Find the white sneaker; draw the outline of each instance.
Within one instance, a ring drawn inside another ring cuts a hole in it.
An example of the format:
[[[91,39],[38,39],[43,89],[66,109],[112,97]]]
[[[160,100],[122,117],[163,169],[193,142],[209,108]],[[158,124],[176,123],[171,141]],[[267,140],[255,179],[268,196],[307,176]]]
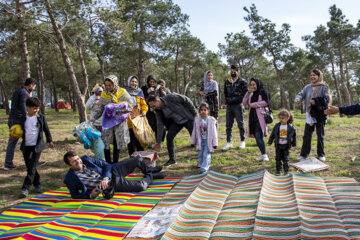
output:
[[[263,159],[263,161],[269,161],[268,155],[267,154],[263,154],[265,155],[262,155]]]
[[[233,146],[231,142],[229,142],[221,149],[225,150],[229,150],[227,149],[233,148]]]
[[[302,156],[300,156],[296,159],[299,161],[303,161],[307,159],[306,158]]]
[[[264,155],[260,155],[260,157],[255,160],[259,161],[263,161],[264,159]]]
[[[240,144],[239,149],[245,149],[245,145],[246,147],[245,142],[246,141],[241,141]]]
[[[325,160],[326,162],[326,157],[325,156],[321,156],[320,158],[319,156],[319,160],[324,162]]]

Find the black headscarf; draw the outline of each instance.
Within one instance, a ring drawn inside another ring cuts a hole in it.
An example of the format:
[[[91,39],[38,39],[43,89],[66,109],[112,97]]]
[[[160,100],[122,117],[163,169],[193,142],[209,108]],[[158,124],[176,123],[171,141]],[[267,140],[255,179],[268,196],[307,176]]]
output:
[[[261,95],[262,99],[262,100],[266,101],[269,106],[270,104],[270,98],[269,94],[265,89],[261,80],[256,78],[251,78],[251,81],[254,81],[256,83],[257,87],[257,89],[253,94],[250,101],[251,103],[259,101],[258,100],[259,95]]]

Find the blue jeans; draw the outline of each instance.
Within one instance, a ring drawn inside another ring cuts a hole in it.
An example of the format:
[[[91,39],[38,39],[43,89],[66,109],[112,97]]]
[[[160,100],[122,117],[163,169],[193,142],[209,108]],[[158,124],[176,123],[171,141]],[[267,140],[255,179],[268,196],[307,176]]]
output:
[[[256,142],[260,150],[262,155],[266,154],[266,147],[265,142],[264,140],[262,131],[255,131],[255,136]]]
[[[6,155],[4,167],[11,167],[13,165],[13,161],[15,149],[17,144],[19,140],[20,139],[17,139],[9,138],[7,147],[6,151]],[[11,121],[8,122],[9,129],[16,123],[12,121]]]
[[[205,172],[203,171],[208,171],[211,163],[211,154],[209,151],[208,145],[207,143],[207,139],[202,139],[201,144],[201,149],[199,152],[199,159],[200,171]]]

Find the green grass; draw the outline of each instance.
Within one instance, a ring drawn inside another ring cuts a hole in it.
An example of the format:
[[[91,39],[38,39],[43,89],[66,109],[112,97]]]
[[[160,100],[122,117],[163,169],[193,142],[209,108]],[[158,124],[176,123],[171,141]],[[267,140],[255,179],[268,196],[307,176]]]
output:
[[[360,116],[349,118],[335,115],[330,117],[325,128],[325,150],[327,162],[330,168],[324,171],[310,173],[314,175],[324,177],[352,177],[360,180]],[[46,165],[38,168],[41,177],[42,191],[53,190],[63,186],[63,179],[68,169],[61,158],[66,151],[73,150],[80,155],[92,155],[91,150],[85,150],[81,144],[76,144],[75,139],[72,135],[72,129],[79,123],[78,116],[71,110],[61,110],[57,113],[50,109],[46,111],[46,115],[55,145],[55,149],[46,149],[42,152],[41,161],[47,161]],[[254,139],[246,137],[246,148],[239,151],[238,147],[240,142],[239,131],[235,122],[233,129],[233,144],[234,148],[228,151],[223,151],[222,147],[226,144],[225,110],[221,109],[219,116],[219,131],[218,138],[219,146],[212,155],[211,170],[238,176],[266,169],[272,173],[275,173],[275,153],[274,144],[267,146],[267,152],[271,161],[263,163],[255,160],[261,155]],[[16,170],[8,172],[0,170],[0,208],[5,208],[24,200],[19,196],[25,175],[26,168],[18,145],[13,162],[18,166]],[[190,148],[190,138],[187,130],[183,129],[175,139],[175,152],[178,164],[165,168],[164,172],[166,176],[183,176],[197,174],[199,170],[196,166],[198,162],[198,154],[195,148]],[[300,153],[305,123],[305,115],[296,110],[294,114],[294,123],[297,133],[297,146],[290,150],[290,161],[295,162]],[[0,110],[0,168],[4,165],[5,152],[7,144],[8,134],[7,117],[4,110]],[[165,142],[159,156],[158,165],[165,163],[168,158]],[[316,132],[314,132],[310,156],[316,156]],[[277,115],[278,111],[274,111],[275,122],[269,125],[269,133],[277,122]],[[245,128],[247,132],[248,120],[248,111],[245,111]],[[121,160],[128,157],[126,148],[121,153]],[[356,162],[349,162],[353,156],[357,157]],[[290,172],[294,173],[298,171],[291,167]],[[268,136],[264,139],[267,143]]]

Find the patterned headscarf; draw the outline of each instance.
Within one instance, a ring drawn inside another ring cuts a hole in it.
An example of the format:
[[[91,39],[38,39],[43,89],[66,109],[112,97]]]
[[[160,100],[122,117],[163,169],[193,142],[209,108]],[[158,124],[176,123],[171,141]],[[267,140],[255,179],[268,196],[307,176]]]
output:
[[[133,75],[129,77],[127,83],[127,87],[125,87],[125,88],[130,95],[134,97],[135,96],[139,96],[143,98],[144,98],[144,96],[143,92],[138,86],[138,85],[134,88],[130,87],[130,83],[133,78],[136,78],[137,80],[139,79],[135,76]]]
[[[120,88],[119,86],[118,79],[115,75],[110,75],[105,78],[104,82],[107,81],[111,81],[114,85],[114,90],[112,91],[110,91],[105,88],[105,90],[104,90],[106,94],[111,95],[115,94]]]

